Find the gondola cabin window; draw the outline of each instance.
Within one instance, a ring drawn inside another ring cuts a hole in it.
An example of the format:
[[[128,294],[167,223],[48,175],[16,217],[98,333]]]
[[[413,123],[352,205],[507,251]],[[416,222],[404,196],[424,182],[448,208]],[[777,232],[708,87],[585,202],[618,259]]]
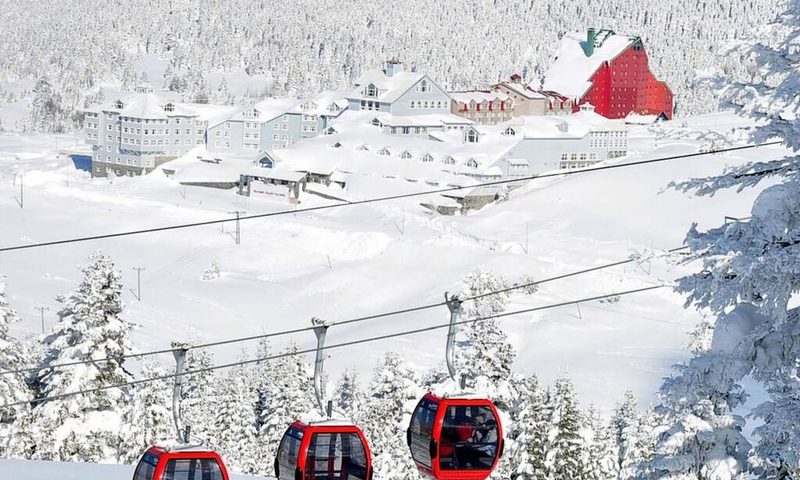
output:
[[[330,478],[353,480],[367,480],[367,463],[366,452],[357,433],[314,433],[311,439],[306,460],[305,479],[309,480],[332,479]]]
[[[142,458],[137,467],[132,480],[152,480],[158,463],[158,457],[149,452],[147,452]]]
[[[423,399],[418,406],[413,415],[409,435],[409,441],[412,452],[414,458],[427,467],[431,468],[431,453],[430,440],[432,433],[435,419],[438,408],[438,404],[427,399]]]
[[[217,462],[213,459],[201,458],[203,459],[170,459],[167,463],[161,480],[223,480],[224,478]]]
[[[497,422],[490,408],[477,406],[449,406],[445,415],[441,437],[440,458],[441,470],[485,470],[491,468],[496,456],[499,439],[497,429]]]
[[[297,465],[303,436],[303,431],[292,427],[285,434],[279,447],[278,454],[278,461],[280,474],[279,478],[294,479],[295,470]]]

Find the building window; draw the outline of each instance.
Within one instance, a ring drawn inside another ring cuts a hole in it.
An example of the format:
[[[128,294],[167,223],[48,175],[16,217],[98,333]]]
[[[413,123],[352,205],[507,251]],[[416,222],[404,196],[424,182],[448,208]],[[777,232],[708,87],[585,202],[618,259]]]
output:
[[[226,148],[230,148],[230,144],[229,142],[225,142],[224,147]]]
[[[364,94],[366,97],[370,97],[374,98],[378,96],[378,90],[374,84],[369,84],[366,88]]]
[[[167,112],[173,112],[174,110],[174,105],[170,103],[169,103],[165,105],[163,109]]]
[[[423,79],[418,85],[417,91],[421,92],[429,92],[430,88],[427,80]]]
[[[464,136],[466,144],[467,143],[477,143],[478,141],[478,133],[473,129],[471,129],[466,132]]]

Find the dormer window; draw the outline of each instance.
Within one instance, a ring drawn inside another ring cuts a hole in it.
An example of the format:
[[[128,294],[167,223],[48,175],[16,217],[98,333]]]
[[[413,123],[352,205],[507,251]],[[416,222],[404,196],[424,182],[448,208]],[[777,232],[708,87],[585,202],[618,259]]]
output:
[[[383,148],[377,152],[377,154],[383,156],[387,156],[391,155],[391,153],[389,149],[387,148]]]
[[[451,156],[447,155],[443,160],[443,163],[447,165],[454,165],[456,164],[456,160]]]
[[[422,161],[426,163],[435,161],[432,155],[428,153],[427,153],[423,156]]]
[[[114,107],[116,109],[122,109],[124,108],[124,104],[120,101],[119,100],[115,102]]]
[[[429,92],[430,90],[430,86],[428,81],[424,79],[418,84],[417,91],[424,93],[425,92]]]
[[[337,142],[333,144],[330,146],[333,148],[341,148],[342,146],[343,145],[339,142]]]
[[[340,107],[335,103],[331,103],[328,108],[328,111],[334,113],[340,111]]]
[[[274,168],[274,162],[268,157],[262,157],[258,162],[259,166],[263,168]]]
[[[464,137],[464,142],[467,143],[478,143],[478,140],[479,136],[477,131],[473,129],[470,129],[465,132]]]
[[[411,159],[413,156],[407,149],[400,154],[400,158],[403,159]]]
[[[369,151],[369,150],[368,146],[361,144],[363,145],[359,145],[356,149],[358,151]]]
[[[382,125],[381,121],[377,118],[373,118],[370,122],[371,125],[379,127],[382,127]]]
[[[173,112],[174,110],[174,104],[170,103],[164,105],[163,110],[166,112]]]
[[[478,163],[475,159],[471,158],[464,164],[468,167],[471,168],[478,168]]]
[[[323,131],[324,136],[325,135],[332,135],[337,133],[337,131],[332,127],[330,127]]]
[[[243,117],[248,118],[253,118],[257,117],[257,111],[253,108],[252,108],[245,110],[243,113]]]
[[[365,89],[364,94],[366,97],[370,97],[375,98],[378,96],[378,91],[377,87],[373,84],[369,84]]]
[[[509,127],[503,132],[503,135],[508,136],[515,136],[516,134],[515,130],[513,128]]]

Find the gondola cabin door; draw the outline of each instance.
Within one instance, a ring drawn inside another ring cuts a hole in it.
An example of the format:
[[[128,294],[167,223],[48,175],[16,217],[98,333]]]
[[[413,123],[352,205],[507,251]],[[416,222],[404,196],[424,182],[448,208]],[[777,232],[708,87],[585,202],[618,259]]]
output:
[[[275,475],[278,480],[371,480],[372,475],[371,454],[366,440],[359,428],[346,422],[328,421],[307,425],[297,420],[288,428],[281,441],[275,461]]]
[[[503,445],[502,429],[497,411],[491,401],[484,399],[440,398],[431,394],[426,394],[416,407],[407,434],[407,441],[417,468],[422,473],[437,480],[485,480],[495,468],[502,453]]]

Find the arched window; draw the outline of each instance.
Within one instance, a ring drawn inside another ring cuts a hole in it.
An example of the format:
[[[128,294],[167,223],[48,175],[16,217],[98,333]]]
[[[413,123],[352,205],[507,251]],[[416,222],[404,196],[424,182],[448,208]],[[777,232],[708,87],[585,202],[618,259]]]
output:
[[[271,159],[267,157],[263,157],[258,162],[260,167],[267,168],[272,168],[274,167],[274,163]]]
[[[509,136],[513,136],[517,134],[516,133],[514,129],[510,127],[508,127],[503,133],[503,135]]]
[[[465,132],[464,137],[464,141],[467,143],[477,143],[478,141],[478,133],[474,129],[470,129]]]

